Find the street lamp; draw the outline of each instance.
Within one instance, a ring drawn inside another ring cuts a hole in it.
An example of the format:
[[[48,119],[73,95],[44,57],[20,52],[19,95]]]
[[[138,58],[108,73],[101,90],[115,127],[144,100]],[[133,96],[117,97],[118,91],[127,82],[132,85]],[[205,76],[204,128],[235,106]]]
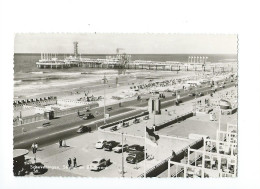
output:
[[[103,80],[104,90],[104,124],[106,124],[106,120],[105,116],[106,116],[105,104],[106,96],[105,98],[106,90],[106,84],[108,80],[107,79],[104,73],[104,76],[102,80]]]
[[[123,138],[123,131],[122,134],[122,177],[124,177],[124,172],[125,174],[124,169],[124,155],[123,152],[124,154],[123,145],[124,147]]]

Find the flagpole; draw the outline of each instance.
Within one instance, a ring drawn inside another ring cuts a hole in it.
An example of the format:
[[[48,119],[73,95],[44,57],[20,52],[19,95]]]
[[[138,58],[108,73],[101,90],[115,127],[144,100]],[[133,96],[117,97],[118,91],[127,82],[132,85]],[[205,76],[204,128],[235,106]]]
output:
[[[144,143],[145,141],[144,148],[144,178],[146,178],[146,124],[145,126],[145,136],[144,139],[145,137]]]

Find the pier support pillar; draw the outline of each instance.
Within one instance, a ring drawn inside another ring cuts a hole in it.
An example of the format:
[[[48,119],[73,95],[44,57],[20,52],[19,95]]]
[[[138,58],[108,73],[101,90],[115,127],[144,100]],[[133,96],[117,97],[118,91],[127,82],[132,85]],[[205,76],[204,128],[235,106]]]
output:
[[[156,66],[156,71],[157,69],[157,64]]]
[[[149,71],[150,69],[150,63],[149,65]]]
[[[46,65],[44,65],[44,70],[46,67]]]
[[[136,68],[136,63],[135,65],[135,70]]]

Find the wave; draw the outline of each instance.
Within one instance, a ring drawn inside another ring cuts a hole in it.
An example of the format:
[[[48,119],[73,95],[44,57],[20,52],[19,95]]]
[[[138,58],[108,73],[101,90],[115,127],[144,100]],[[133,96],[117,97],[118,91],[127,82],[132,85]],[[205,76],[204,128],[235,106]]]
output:
[[[29,73],[36,74],[43,74],[45,72],[31,72]]]
[[[14,80],[14,84],[18,84],[22,82],[22,80]]]

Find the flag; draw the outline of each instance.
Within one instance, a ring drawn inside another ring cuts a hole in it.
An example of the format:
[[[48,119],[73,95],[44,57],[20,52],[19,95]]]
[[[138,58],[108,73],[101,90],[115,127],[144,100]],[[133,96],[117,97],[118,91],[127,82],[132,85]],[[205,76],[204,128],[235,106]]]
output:
[[[145,140],[151,145],[154,146],[158,146],[158,141],[160,137],[158,137],[160,136],[154,133],[154,130],[155,129],[146,127],[146,138],[149,140]]]

